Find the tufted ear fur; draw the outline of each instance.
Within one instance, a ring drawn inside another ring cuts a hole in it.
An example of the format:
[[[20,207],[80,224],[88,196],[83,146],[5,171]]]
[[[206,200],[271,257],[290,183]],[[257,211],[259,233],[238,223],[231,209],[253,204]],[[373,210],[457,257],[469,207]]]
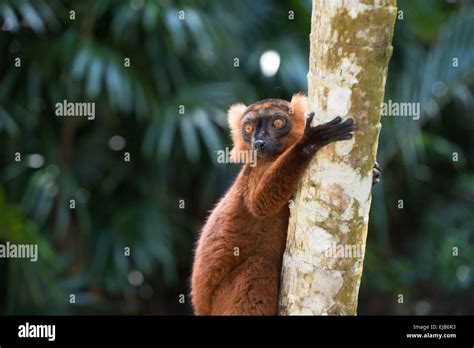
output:
[[[305,117],[305,115],[307,107],[307,97],[302,93],[296,93],[298,94],[294,94],[292,98],[290,103],[291,105],[291,109],[290,113],[295,114],[297,118],[298,117]]]
[[[298,93],[293,95],[290,104],[291,106],[290,111],[290,115],[293,121],[294,129],[293,133],[296,138],[290,140],[295,141],[303,135],[306,120],[305,116],[307,108],[307,97],[302,93]]]
[[[237,152],[240,150],[244,150],[248,147],[242,138],[241,124],[242,118],[247,106],[241,103],[231,105],[228,111],[228,122],[231,132],[231,136],[234,146],[230,153],[231,161],[237,162],[239,161]]]

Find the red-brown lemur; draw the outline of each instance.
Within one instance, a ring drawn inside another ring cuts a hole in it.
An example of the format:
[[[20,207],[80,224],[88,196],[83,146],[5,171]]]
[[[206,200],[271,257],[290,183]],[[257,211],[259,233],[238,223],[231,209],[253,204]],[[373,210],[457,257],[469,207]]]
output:
[[[306,119],[306,96],[296,93],[290,102],[278,99],[266,99],[247,106],[243,104],[233,104],[228,111],[228,119],[234,146],[231,156],[235,157],[243,151],[256,151],[257,157],[256,165],[245,163],[234,183],[212,211],[203,228],[196,249],[191,281],[191,294],[195,315],[276,315],[278,308],[278,296],[282,259],[285,248],[289,216],[289,202],[304,171],[315,153],[322,147],[332,142],[350,139],[355,128],[353,118],[343,121],[339,116],[328,123],[314,127],[310,126],[314,113],[309,113]],[[373,175],[378,180],[379,169],[377,165]]]

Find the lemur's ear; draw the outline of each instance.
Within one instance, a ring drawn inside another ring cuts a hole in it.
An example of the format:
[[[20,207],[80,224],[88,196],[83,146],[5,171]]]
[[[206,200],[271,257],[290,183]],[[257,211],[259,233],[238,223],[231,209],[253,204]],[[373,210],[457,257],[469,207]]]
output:
[[[304,119],[307,108],[307,97],[302,93],[296,93],[298,94],[294,94],[292,98],[290,103],[291,105],[290,113],[291,115],[295,114],[295,118],[302,118]]]
[[[238,161],[237,150],[245,150],[244,142],[242,138],[241,124],[242,118],[247,106],[241,103],[231,105],[228,111],[228,123],[230,128],[231,134],[232,139],[234,146],[231,152],[231,161]]]
[[[290,108],[289,115],[292,121],[293,125],[293,129],[291,133],[287,137],[289,142],[291,143],[295,142],[303,135],[306,122],[306,118],[305,115],[307,111],[307,97],[302,93],[296,93],[292,98],[290,104]]]

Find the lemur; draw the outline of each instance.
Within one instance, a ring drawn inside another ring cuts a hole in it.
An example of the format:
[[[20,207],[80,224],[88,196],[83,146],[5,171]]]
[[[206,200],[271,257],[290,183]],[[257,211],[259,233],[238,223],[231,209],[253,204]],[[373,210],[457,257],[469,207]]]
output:
[[[279,99],[266,99],[247,106],[243,104],[234,104],[228,110],[228,120],[234,145],[231,156],[235,161],[238,153],[244,151],[257,151],[257,165],[245,163],[233,184],[212,211],[201,232],[195,253],[191,282],[191,297],[195,315],[276,315],[278,308],[278,296],[283,254],[285,249],[289,215],[289,201],[294,193],[301,177],[315,153],[324,146],[332,142],[351,139],[356,123],[350,118],[344,121],[338,116],[326,124],[310,127],[315,113],[306,114],[306,97],[300,93],[292,97],[291,102]],[[376,182],[381,171],[377,164],[373,173]]]

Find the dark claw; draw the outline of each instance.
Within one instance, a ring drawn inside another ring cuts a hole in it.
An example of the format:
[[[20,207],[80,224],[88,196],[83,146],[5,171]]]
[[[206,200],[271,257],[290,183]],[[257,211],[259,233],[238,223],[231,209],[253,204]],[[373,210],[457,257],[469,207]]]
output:
[[[373,185],[377,184],[380,180],[381,175],[382,171],[382,170],[378,162],[375,162],[373,170]]]
[[[311,112],[306,115],[306,128],[312,127],[311,126],[311,124],[314,116],[314,112]]]

